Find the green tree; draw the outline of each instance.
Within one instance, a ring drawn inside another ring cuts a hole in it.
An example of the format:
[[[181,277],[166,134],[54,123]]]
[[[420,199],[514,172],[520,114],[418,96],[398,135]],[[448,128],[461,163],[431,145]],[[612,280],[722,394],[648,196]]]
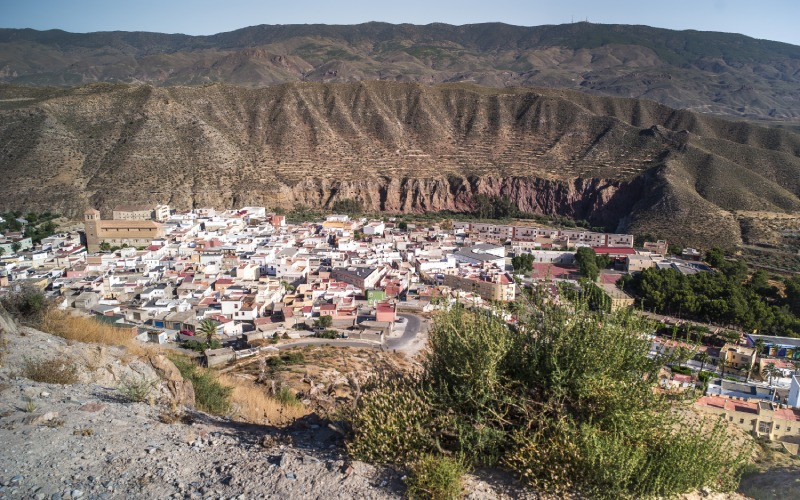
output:
[[[197,334],[205,337],[207,346],[211,346],[217,331],[217,327],[219,323],[211,319],[205,319],[200,322],[197,330]]]
[[[317,318],[314,322],[315,326],[317,327],[326,328],[326,329],[331,327],[333,322],[333,320],[332,316],[326,315]]]
[[[100,243],[99,247],[100,251],[104,252],[108,252],[111,251],[111,247],[110,243],[104,241]]]
[[[597,264],[597,256],[594,250],[589,247],[580,247],[576,252],[575,259],[578,265],[580,274],[592,281],[596,281],[599,276],[599,268]]]
[[[759,339],[755,341],[754,345],[756,357],[759,358],[763,355],[764,349],[766,344],[764,340],[759,338]]]
[[[723,357],[719,361],[719,366],[721,370],[721,378],[725,378],[725,374],[726,368],[728,368],[731,366],[727,359]]]
[[[779,376],[781,372],[776,366],[775,363],[769,363],[762,369],[762,376],[767,377],[768,381],[768,385],[772,385],[772,379]]]
[[[725,261],[725,255],[722,249],[716,247],[707,251],[705,258],[705,262],[711,266],[716,268],[720,268],[724,265]]]
[[[534,259],[532,254],[522,254],[512,258],[512,266],[515,271],[520,273],[531,272],[533,269],[533,265]]]
[[[800,275],[785,279],[785,304],[793,314],[800,316]]]
[[[338,200],[332,205],[332,211],[340,213],[354,215],[358,215],[363,213],[364,211],[362,202],[360,200],[352,198],[348,198],[344,199]]]
[[[21,248],[21,244],[18,242],[13,242],[11,245],[12,252],[15,254],[18,253]]]

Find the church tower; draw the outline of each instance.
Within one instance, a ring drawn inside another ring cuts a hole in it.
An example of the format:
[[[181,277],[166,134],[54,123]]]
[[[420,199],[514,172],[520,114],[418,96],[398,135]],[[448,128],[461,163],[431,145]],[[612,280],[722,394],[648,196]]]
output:
[[[99,236],[100,213],[97,209],[91,208],[84,211],[84,223],[86,239],[87,249],[90,252],[95,252],[99,250],[99,246],[101,242]]]

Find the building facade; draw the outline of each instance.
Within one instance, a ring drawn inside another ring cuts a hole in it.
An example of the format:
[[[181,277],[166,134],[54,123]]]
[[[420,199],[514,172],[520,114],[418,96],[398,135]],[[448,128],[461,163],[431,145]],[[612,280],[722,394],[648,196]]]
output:
[[[447,286],[469,292],[475,292],[482,298],[486,300],[507,302],[515,300],[516,284],[503,274],[499,273],[484,275],[469,275],[447,274],[444,277],[444,285]]]
[[[152,220],[102,220],[99,211],[95,209],[90,209],[85,212],[84,223],[87,248],[89,252],[99,252],[101,243],[107,243],[112,246],[121,246],[126,245],[135,247],[148,246],[152,240],[163,237],[165,233],[162,225]]]
[[[730,398],[723,396],[703,396],[694,404],[697,408],[709,413],[719,415],[730,423],[754,435],[782,443],[792,454],[797,454],[800,447],[800,409],[793,408],[766,401],[748,401],[738,398]]]

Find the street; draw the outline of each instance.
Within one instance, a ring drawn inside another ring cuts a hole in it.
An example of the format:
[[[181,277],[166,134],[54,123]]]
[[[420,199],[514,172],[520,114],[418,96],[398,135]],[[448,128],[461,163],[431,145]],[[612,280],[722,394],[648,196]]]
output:
[[[310,338],[274,345],[277,349],[281,350],[314,345],[325,345],[346,347],[363,348],[383,349],[403,352],[412,357],[423,348],[427,339],[427,320],[412,314],[398,314],[407,320],[402,334],[398,337],[390,337],[385,339],[383,345],[376,342],[353,339],[332,339]]]

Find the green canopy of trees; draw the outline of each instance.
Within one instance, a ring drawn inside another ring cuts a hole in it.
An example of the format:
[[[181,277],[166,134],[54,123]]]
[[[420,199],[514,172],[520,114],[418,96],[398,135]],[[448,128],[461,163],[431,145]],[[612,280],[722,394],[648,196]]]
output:
[[[527,272],[531,272],[533,269],[534,258],[532,254],[522,254],[512,258],[512,264],[514,271],[523,273]]]
[[[769,284],[768,277],[763,271],[757,271],[748,279],[746,267],[741,263],[727,260],[721,252],[711,250],[706,259],[708,263],[721,271],[713,273],[701,272],[691,275],[684,275],[672,269],[648,269],[634,276],[626,276],[620,285],[638,298],[640,306],[646,310],[714,323],[735,325],[750,331],[756,330],[760,333],[785,336],[800,336],[800,277],[794,277],[786,280],[785,294],[781,294],[775,286]]]
[[[599,276],[600,270],[609,266],[611,262],[611,258],[607,255],[597,255],[595,251],[589,247],[581,247],[577,249],[575,259],[578,265],[580,273],[590,281],[596,281]]]
[[[344,214],[355,215],[363,214],[364,210],[363,205],[361,201],[356,199],[351,198],[348,198],[335,201],[331,208],[335,212]]]
[[[0,217],[4,220],[0,224],[0,233],[15,232],[23,232],[24,237],[30,237],[35,245],[40,243],[42,239],[55,233],[57,228],[53,220],[60,216],[49,212],[38,213],[34,212],[30,212],[24,215],[19,211],[0,213]],[[25,226],[17,220],[19,217],[24,219],[28,222]]]

